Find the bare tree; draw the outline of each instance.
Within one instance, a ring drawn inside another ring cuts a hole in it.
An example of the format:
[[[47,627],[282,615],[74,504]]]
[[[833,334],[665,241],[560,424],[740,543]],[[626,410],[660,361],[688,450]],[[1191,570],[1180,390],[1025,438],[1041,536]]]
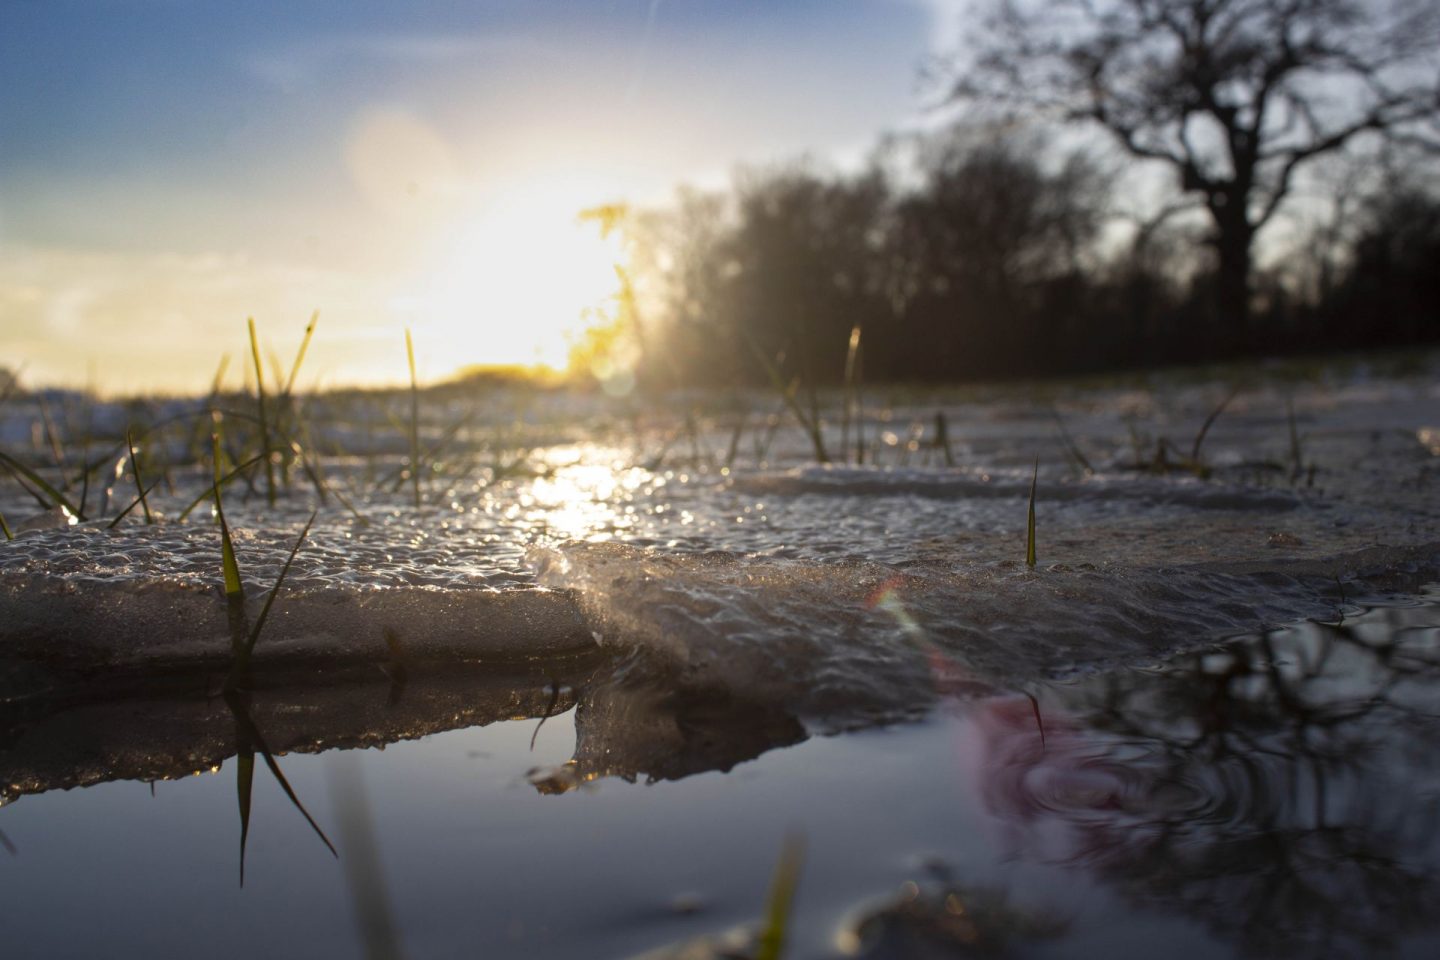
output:
[[[1254,239],[1291,195],[1297,173],[1311,160],[1339,150],[1366,135],[1385,136],[1440,148],[1440,49],[1434,0],[1379,2],[1330,0],[1000,0],[969,49],[956,55],[951,93],[957,101],[1045,113],[1103,129],[1130,156],[1170,167],[1182,192],[1194,196],[1209,216],[1215,261],[1216,318],[1236,340],[1247,336]]]

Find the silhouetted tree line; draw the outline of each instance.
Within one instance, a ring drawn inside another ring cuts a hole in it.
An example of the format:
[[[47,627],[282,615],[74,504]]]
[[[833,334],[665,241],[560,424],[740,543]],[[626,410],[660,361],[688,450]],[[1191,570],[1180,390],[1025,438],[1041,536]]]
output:
[[[1243,330],[1214,320],[1220,269],[1202,223],[1167,212],[1138,223],[1117,213],[1124,205],[1114,171],[1083,150],[1053,150],[1037,136],[962,127],[901,142],[892,140],[860,174],[825,173],[805,162],[739,173],[727,193],[682,192],[673,207],[630,214],[632,315],[642,347],[642,375],[652,383],[764,383],[775,359],[786,377],[831,384],[842,379],[851,330],[861,327],[863,374],[868,381],[945,381],[1073,373],[1215,360],[1238,356],[1413,343],[1440,339],[1440,193],[1418,180],[1385,178],[1370,196],[1336,207],[1329,220],[1304,232],[1295,253],[1253,274],[1252,313]]]
[[[935,380],[1032,375],[1434,340],[1440,334],[1435,273],[1440,261],[1440,194],[1435,183],[1440,146],[1440,8],[1423,0],[1371,4],[1340,0],[994,0],[965,32],[966,44],[937,66],[946,94],[971,120],[947,131],[887,143],[862,174],[823,173],[804,163],[741,173],[727,194],[683,193],[673,208],[629,218],[635,258],[627,273],[625,312],[651,381],[759,381],[782,354],[784,374],[823,383],[841,377],[851,330],[862,327],[864,375],[871,380]],[[1090,130],[1088,151],[1054,149],[1029,129]],[[1291,255],[1274,258],[1276,225],[1289,221],[1300,237]],[[1321,223],[1301,223],[1318,208],[1330,210]],[[1375,178],[1380,158],[1390,158],[1390,174]],[[1341,166],[1326,184],[1325,165]]]

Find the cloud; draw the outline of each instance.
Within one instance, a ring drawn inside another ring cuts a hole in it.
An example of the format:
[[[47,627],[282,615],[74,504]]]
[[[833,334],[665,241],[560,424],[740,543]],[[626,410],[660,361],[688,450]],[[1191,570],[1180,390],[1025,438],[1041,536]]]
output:
[[[326,343],[312,355],[317,372],[328,366],[331,377],[354,381],[374,374],[368,367],[380,358],[349,350],[350,345],[398,328],[384,305],[390,292],[385,281],[362,274],[259,261],[241,255],[101,252],[12,246],[0,247],[0,349],[6,355],[26,358],[28,382],[79,385],[87,381],[92,367],[102,390],[123,392],[190,391],[203,389],[223,354],[243,355],[246,316],[255,316],[264,335],[284,351],[298,339],[312,310],[321,309]]]
[[[361,61],[402,66],[431,65],[490,61],[503,58],[530,61],[558,61],[562,56],[554,45],[524,34],[489,34],[485,35],[412,33],[408,34],[347,34],[296,40],[248,53],[240,57],[243,68],[262,83],[285,89],[312,82],[337,69]]]

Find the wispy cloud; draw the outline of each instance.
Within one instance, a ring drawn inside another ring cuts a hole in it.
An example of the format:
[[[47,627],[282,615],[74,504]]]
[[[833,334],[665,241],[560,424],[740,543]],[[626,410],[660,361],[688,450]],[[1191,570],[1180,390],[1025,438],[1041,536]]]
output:
[[[535,61],[557,61],[562,54],[554,44],[526,33],[464,34],[388,34],[348,34],[299,39],[245,53],[240,58],[242,66],[252,76],[269,85],[286,88],[310,82],[339,67],[361,61],[393,64],[402,66],[439,65],[500,59]]]

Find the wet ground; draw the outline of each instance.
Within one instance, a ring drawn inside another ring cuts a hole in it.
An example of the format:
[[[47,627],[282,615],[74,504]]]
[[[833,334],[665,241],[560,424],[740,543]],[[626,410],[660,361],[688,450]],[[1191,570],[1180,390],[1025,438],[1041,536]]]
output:
[[[226,690],[232,636],[210,503],[178,519],[210,482],[210,463],[186,451],[191,425],[147,437],[155,524],[134,512],[111,528],[136,486],[126,455],[100,439],[113,407],[13,406],[0,421],[6,449],[61,486],[65,460],[99,462],[91,489],[65,486],[84,522],[0,483],[0,507],[17,536],[0,547],[0,848],[9,940],[21,955],[214,954],[454,956],[718,956],[750,949],[778,861],[803,844],[786,957],[1432,955],[1440,943],[1428,905],[1437,902],[1440,703],[1440,386],[1425,364],[1403,376],[1351,368],[1232,384],[1225,379],[866,395],[825,399],[827,463],[767,394],[678,398],[648,410],[556,395],[511,404],[436,398],[426,409],[421,483],[407,477],[406,439],[384,397],[312,400],[309,455],[286,464],[273,506],[257,470],[226,487],[226,507],[253,620],[313,507],[320,509],[256,648],[254,676]],[[1027,505],[1034,475],[1038,563],[1025,564]]]

